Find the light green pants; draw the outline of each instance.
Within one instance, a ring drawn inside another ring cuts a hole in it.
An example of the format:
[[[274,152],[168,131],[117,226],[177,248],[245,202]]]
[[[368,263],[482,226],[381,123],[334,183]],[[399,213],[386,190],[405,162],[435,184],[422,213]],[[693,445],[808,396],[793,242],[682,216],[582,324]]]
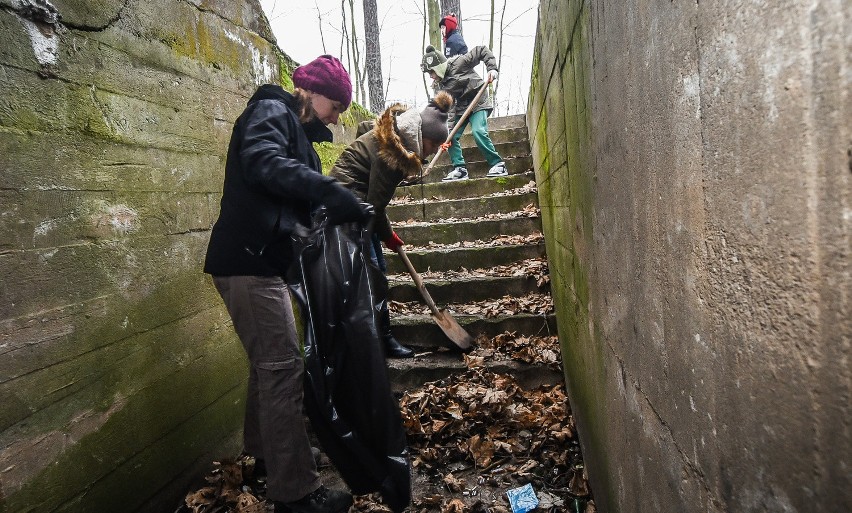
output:
[[[470,115],[464,122],[453,137],[451,145],[448,151],[453,167],[465,166],[465,161],[459,141],[468,123],[470,124],[473,137],[476,144],[484,156],[490,167],[502,161],[502,159],[496,150],[488,134],[487,127],[488,110],[480,110]]]

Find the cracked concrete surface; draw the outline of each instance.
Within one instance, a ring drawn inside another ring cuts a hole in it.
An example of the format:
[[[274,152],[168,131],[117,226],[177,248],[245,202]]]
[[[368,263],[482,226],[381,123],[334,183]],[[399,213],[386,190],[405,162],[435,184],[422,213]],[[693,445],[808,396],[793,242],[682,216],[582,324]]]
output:
[[[849,294],[849,166],[850,117],[848,60],[852,39],[841,26],[852,14],[849,2],[746,4],[732,2],[629,5],[613,1],[576,3],[554,0],[541,2],[537,57],[528,115],[546,236],[561,338],[575,341],[564,346],[569,392],[578,417],[596,499],[605,511],[838,511],[850,509],[850,394],[849,343],[852,332]]]
[[[172,506],[188,482],[210,459],[239,449],[236,437],[243,384],[233,366],[243,364],[242,349],[226,322],[214,290],[199,269],[210,228],[219,208],[224,160],[233,122],[260,81],[278,81],[278,63],[289,59],[268,41],[269,30],[256,2],[192,2],[177,0],[0,0],[0,170],[0,296],[0,461],[0,508],[4,511],[161,511]]]

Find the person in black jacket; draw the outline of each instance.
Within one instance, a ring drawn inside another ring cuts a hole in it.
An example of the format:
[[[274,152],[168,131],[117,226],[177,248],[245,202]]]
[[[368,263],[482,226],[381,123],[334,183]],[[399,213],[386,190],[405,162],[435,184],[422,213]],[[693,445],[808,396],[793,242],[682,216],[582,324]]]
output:
[[[295,70],[293,77],[295,89],[292,95],[276,85],[267,84],[258,88],[235,123],[228,150],[220,214],[211,231],[204,271],[211,274],[248,356],[250,366],[244,428],[244,451],[257,459],[258,466],[267,468],[267,497],[274,502],[275,513],[336,513],[347,510],[353,501],[349,492],[327,489],[321,484],[306,430],[302,411],[304,367],[287,285],[282,277],[292,260],[288,239],[296,224],[309,225],[311,211],[320,204],[327,206],[330,223],[365,221],[365,213],[357,197],[333,178],[321,174],[321,162],[311,143],[332,140],[327,123],[335,123],[351,102],[351,80],[339,60],[326,54]]]
[[[444,44],[444,57],[449,58],[458,55],[462,55],[468,53],[468,48],[463,38],[458,29],[458,20],[455,13],[450,13],[442,18],[439,23]]]

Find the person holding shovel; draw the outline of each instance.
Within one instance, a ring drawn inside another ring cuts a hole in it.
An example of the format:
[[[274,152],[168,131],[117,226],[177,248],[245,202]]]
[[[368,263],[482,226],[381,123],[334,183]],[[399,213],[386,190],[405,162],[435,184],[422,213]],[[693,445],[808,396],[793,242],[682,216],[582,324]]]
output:
[[[352,88],[350,77],[338,59],[326,54],[296,69],[293,75],[294,93],[285,92],[280,86],[268,84],[258,88],[236,121],[228,149],[220,214],[212,229],[204,266],[223,300],[249,359],[248,391],[244,423],[244,451],[257,459],[257,466],[267,468],[267,498],[273,501],[275,513],[339,513],[349,509],[353,497],[347,492],[325,488],[320,481],[303,418],[304,366],[287,284],[282,277],[292,261],[289,236],[297,224],[310,225],[310,214],[318,205],[326,205],[330,223],[364,222],[367,217],[357,197],[335,180],[321,173],[321,162],[311,142],[331,141],[332,135],[326,124],[337,124],[339,115],[350,105]]]
[[[374,207],[376,215],[374,230],[374,239],[383,241],[388,248],[394,251],[404,243],[393,230],[385,210],[400,182],[418,177],[422,170],[422,160],[437,151],[448,136],[447,119],[453,100],[449,94],[442,92],[436,95],[422,111],[407,108],[400,104],[389,106],[373,123],[363,122],[359,125],[358,138],[345,149],[329,173],[358,196]],[[414,352],[398,342],[391,332],[389,311],[386,298],[381,311],[380,327],[386,356],[394,358],[408,358],[414,356]],[[372,245],[373,261],[385,272],[380,246]]]
[[[508,175],[505,163],[496,150],[488,134],[487,118],[494,109],[487,95],[481,95],[473,106],[467,119],[460,119],[486,83],[474,69],[480,62],[484,63],[488,71],[487,83],[497,80],[498,70],[495,57],[486,46],[477,46],[465,54],[456,56],[448,60],[431,45],[426,48],[421,64],[422,71],[429,74],[433,80],[436,91],[445,91],[451,95],[455,102],[454,107],[450,114],[453,128],[456,131],[448,148],[453,168],[442,181],[465,180],[469,178],[463,154],[459,141],[466,126],[470,123],[474,141],[490,166],[487,177],[500,177]]]

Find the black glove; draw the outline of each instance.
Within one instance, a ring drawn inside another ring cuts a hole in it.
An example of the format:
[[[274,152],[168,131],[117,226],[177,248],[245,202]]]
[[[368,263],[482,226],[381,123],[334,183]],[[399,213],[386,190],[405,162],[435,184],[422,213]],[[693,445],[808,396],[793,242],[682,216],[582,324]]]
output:
[[[337,182],[330,182],[327,187],[321,199],[322,204],[326,206],[327,210],[328,222],[334,225],[350,222],[359,222],[363,223],[366,219],[366,214],[359,199],[349,190],[344,187]]]

